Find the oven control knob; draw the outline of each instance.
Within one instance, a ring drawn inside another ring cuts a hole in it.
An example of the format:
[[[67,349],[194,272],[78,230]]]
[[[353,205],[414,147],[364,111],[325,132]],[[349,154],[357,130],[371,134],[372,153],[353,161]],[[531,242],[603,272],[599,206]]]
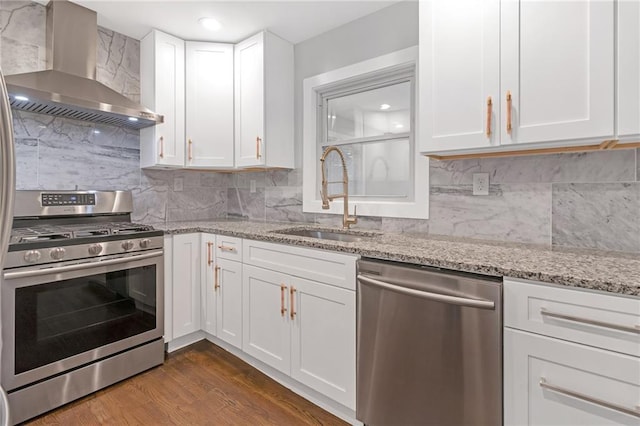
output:
[[[40,251],[36,250],[28,250],[24,255],[24,260],[28,263],[34,263],[38,261],[41,257],[41,255]]]
[[[65,249],[63,248],[54,248],[49,253],[51,258],[55,260],[59,260],[63,258],[65,254]]]
[[[93,244],[89,246],[88,249],[89,254],[94,255],[99,255],[102,251],[102,246],[99,244]]]
[[[134,246],[134,245],[133,241],[129,240],[125,241],[124,241],[121,246],[126,251],[131,250]]]
[[[151,246],[151,240],[147,238],[145,238],[141,240],[140,241],[139,243],[141,248],[145,249]]]

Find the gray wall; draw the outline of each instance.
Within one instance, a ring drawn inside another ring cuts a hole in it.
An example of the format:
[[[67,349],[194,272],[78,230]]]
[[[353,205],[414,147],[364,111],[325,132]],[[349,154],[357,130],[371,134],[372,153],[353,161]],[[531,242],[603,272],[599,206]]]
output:
[[[372,217],[361,217],[357,227],[392,231],[415,232],[559,246],[640,252],[640,150],[438,162],[431,161],[431,188],[424,183],[424,191],[430,191],[430,220],[412,220]],[[159,221],[220,218],[227,216],[274,221],[308,221],[337,225],[341,216],[302,213],[302,170],[227,174],[186,171],[139,171],[139,132],[20,112],[15,114],[19,189],[72,189],[77,185],[81,188],[113,189],[128,188],[134,191],[136,220]],[[302,126],[301,105],[303,79],[324,72],[409,46],[417,44],[417,4],[405,1],[298,44],[295,48],[296,158],[301,165]],[[0,5],[0,65],[7,74],[44,68],[44,7],[36,3],[1,0]],[[98,79],[134,99],[139,96],[138,41],[102,28],[99,32]],[[489,172],[491,181],[490,196],[471,196],[472,173]],[[173,191],[174,178],[184,178],[184,192]],[[252,179],[256,181],[256,192],[249,190]]]

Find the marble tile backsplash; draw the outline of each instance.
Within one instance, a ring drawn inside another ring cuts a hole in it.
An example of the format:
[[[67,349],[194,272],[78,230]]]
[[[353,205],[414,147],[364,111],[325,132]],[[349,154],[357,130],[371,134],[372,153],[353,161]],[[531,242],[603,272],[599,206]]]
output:
[[[436,234],[577,248],[592,248],[640,253],[640,150],[617,151],[449,161],[431,161],[429,188],[424,181],[424,191],[430,191],[430,219],[424,220],[371,217],[360,217],[357,228],[409,233]],[[302,170],[241,173],[232,175],[211,172],[157,170],[139,170],[139,132],[121,128],[14,111],[18,189],[119,189],[131,189],[134,195],[134,221],[154,222],[241,217],[261,221],[313,222],[334,226],[341,225],[341,216],[303,213],[302,208]],[[6,74],[45,69],[45,7],[38,2],[0,0],[0,65]],[[135,100],[139,99],[139,41],[99,27],[97,77],[99,81]],[[472,196],[472,177],[475,172],[487,172],[490,176],[490,195]]]

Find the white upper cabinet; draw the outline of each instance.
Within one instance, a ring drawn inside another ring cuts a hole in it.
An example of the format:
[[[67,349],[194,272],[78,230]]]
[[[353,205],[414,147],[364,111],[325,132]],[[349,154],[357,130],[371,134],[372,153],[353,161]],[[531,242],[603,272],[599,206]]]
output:
[[[419,7],[420,21],[419,35],[420,57],[419,80],[421,125],[420,129],[421,151],[442,151],[486,147],[499,144],[499,111],[500,83],[500,59],[499,54],[500,32],[499,18],[500,14],[500,3],[496,0],[472,0],[464,1],[436,0],[421,2]]]
[[[261,32],[235,46],[235,167],[271,167],[292,168],[294,164],[293,141],[293,46],[288,42],[268,32]]]
[[[184,41],[156,30],[153,30],[141,40],[140,78],[141,88],[141,103],[155,112],[164,116],[164,122],[155,126],[140,130],[141,148],[141,167],[182,167],[184,163],[184,153],[185,109],[184,101],[185,81],[185,70]]]
[[[626,1],[618,2],[618,33],[617,46],[618,50],[617,61],[618,100],[617,109],[617,126],[618,134],[621,139],[640,135],[640,1]]]
[[[501,127],[501,144],[526,143],[594,138],[602,140],[614,136],[614,0],[542,1],[502,1],[501,5],[501,115],[505,121]],[[506,100],[509,92],[512,101]]]
[[[422,153],[446,155],[556,146],[596,144],[615,136],[614,101],[614,0],[544,1],[516,0],[425,0],[420,2],[420,146]],[[625,36],[637,40],[637,23]],[[626,102],[638,101],[638,88]],[[628,56],[634,56],[637,65],[638,49]]]
[[[229,44],[198,42],[186,42],[186,161],[185,166],[198,168],[233,167],[234,141],[234,115],[233,45]]]

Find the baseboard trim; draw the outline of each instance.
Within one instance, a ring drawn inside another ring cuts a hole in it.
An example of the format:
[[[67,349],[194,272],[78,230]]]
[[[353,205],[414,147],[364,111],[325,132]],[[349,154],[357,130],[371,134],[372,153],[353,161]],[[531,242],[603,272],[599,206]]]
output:
[[[178,338],[175,338],[166,344],[165,349],[166,352],[169,353],[185,347],[197,342],[205,339],[205,333],[202,331],[197,331]]]

